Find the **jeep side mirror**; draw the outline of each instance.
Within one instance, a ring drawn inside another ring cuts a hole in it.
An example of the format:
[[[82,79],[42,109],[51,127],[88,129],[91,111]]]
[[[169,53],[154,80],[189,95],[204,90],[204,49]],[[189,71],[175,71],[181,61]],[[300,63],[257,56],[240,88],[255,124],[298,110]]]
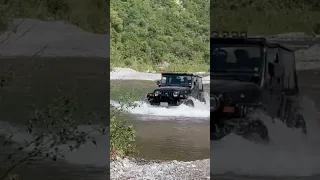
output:
[[[161,84],[161,81],[158,80],[157,83],[157,84],[160,88]]]

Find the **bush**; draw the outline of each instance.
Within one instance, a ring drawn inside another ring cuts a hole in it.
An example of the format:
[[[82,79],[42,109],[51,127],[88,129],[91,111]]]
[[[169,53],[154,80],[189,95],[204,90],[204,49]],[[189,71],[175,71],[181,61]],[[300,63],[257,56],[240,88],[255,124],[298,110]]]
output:
[[[209,0],[181,1],[162,1],[152,0],[148,1],[140,0],[129,0],[127,1],[111,1],[110,8],[111,25],[110,32],[112,37],[110,44],[112,48],[110,52],[111,56],[111,65],[115,67],[129,67],[141,71],[146,71],[150,65],[153,69],[157,70],[159,63],[168,62],[171,66],[176,64],[179,69],[172,68],[171,70],[182,71],[205,71],[209,65],[209,28],[210,20],[209,15],[210,4]],[[182,64],[189,64],[187,65],[180,66]]]
[[[128,121],[115,117],[119,114],[133,108],[137,107],[136,100],[139,100],[139,96],[133,89],[131,92],[127,92],[123,91],[120,84],[111,84],[111,92],[118,92],[117,98],[118,100],[119,106],[111,109],[110,112],[110,149],[111,158],[116,155],[124,156],[131,155],[138,152],[136,148],[135,143],[136,134],[134,129],[132,125],[128,125]],[[128,91],[128,89],[125,90]]]
[[[113,116],[110,121],[110,151],[112,154],[121,155],[119,156],[129,155],[133,153],[137,152],[135,144],[135,140],[136,134],[135,136],[135,131],[132,125],[128,126],[126,121],[121,119],[117,119]]]

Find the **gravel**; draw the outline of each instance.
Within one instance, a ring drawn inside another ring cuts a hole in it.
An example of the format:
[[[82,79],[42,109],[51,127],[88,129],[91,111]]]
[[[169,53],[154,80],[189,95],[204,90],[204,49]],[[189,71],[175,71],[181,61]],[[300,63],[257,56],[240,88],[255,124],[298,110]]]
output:
[[[189,162],[169,161],[170,162],[160,161],[149,161],[141,159],[127,158],[123,158],[117,157],[111,161],[110,166],[110,178],[113,180],[133,180],[137,179],[148,180],[195,180],[210,179],[210,160],[208,159],[202,160],[198,160]]]

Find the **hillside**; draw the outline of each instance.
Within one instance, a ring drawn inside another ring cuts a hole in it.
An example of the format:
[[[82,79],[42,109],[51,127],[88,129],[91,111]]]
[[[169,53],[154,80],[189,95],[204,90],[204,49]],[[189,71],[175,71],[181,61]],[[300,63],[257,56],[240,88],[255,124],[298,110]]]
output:
[[[237,31],[243,30],[247,31],[252,35],[267,35],[291,32],[304,32],[310,35],[320,34],[320,0],[296,0],[292,1],[274,0],[241,0],[243,1],[235,0],[211,0],[211,23],[211,29],[218,30],[239,30]]]
[[[111,33],[111,65],[114,67],[129,67],[138,70],[187,71],[208,71],[209,67],[209,36],[210,20],[209,16],[210,4],[209,0],[180,1],[176,0],[129,0],[125,1],[110,1]]]

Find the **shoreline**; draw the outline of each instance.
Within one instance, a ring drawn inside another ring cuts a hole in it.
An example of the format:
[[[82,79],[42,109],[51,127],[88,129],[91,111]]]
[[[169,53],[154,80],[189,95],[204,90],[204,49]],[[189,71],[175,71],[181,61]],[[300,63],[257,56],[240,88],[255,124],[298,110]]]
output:
[[[188,179],[192,178],[201,179],[210,179],[210,159],[197,160],[193,161],[178,161],[174,160],[170,161],[152,160],[147,160],[139,158],[125,157],[121,157],[117,156],[110,160],[110,178],[115,180],[128,179],[166,179],[170,180],[179,179]]]

